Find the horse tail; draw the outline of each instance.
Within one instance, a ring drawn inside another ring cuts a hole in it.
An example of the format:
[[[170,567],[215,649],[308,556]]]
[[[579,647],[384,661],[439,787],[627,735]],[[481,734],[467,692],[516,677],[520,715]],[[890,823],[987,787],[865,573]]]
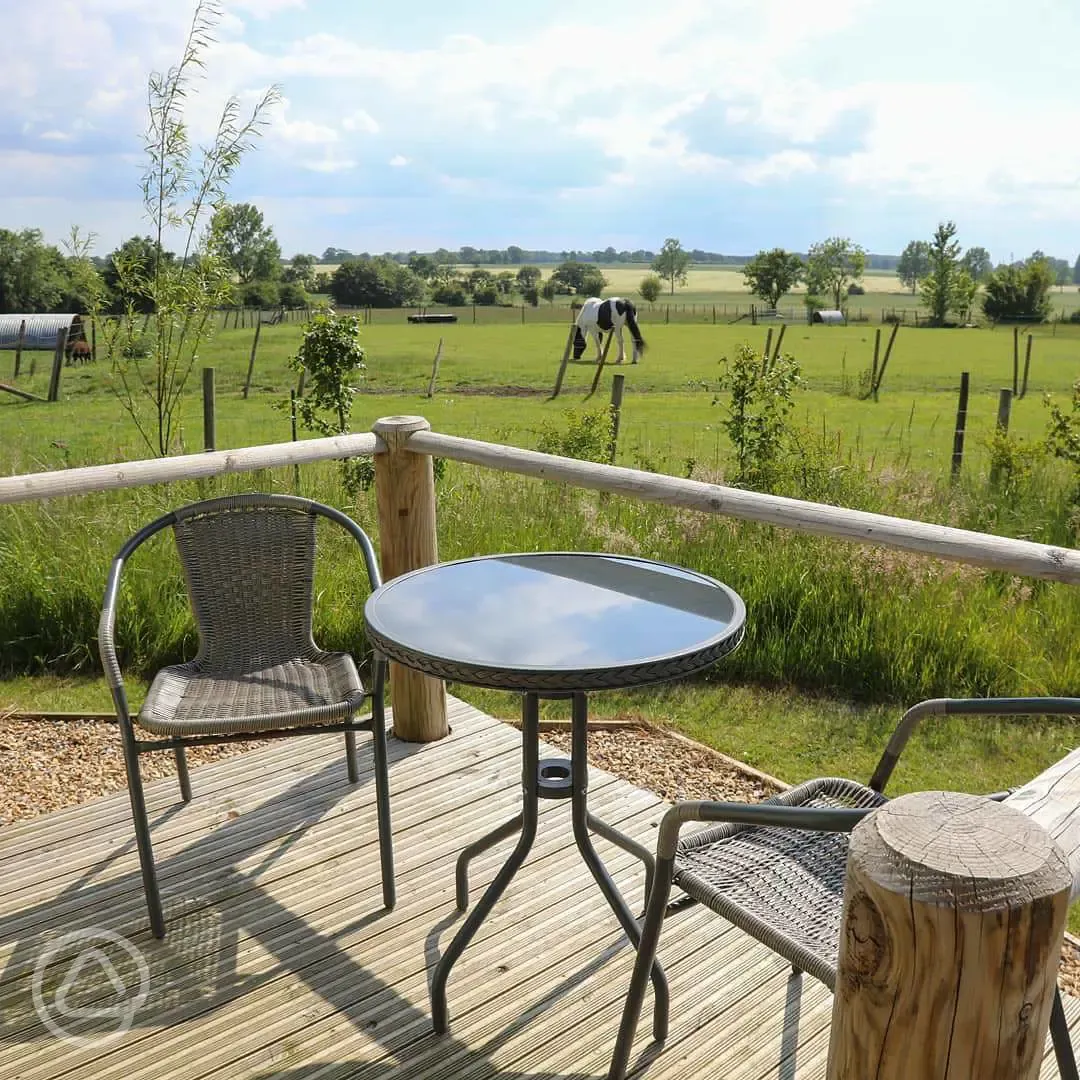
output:
[[[644,352],[646,347],[646,343],[642,335],[636,319],[636,309],[632,302],[626,300],[626,312],[625,319],[627,327],[640,352]]]

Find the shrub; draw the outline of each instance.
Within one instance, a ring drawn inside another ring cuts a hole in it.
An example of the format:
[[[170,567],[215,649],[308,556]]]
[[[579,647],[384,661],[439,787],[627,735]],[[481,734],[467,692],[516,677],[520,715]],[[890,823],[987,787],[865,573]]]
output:
[[[472,296],[473,303],[477,305],[490,306],[497,304],[499,300],[499,294],[496,286],[493,282],[481,284],[474,289]]]
[[[453,307],[465,306],[467,302],[467,297],[463,288],[457,284],[448,284],[437,287],[433,292],[432,298],[435,303]]]
[[[662,281],[656,273],[651,273],[642,278],[639,287],[639,292],[643,300],[649,303],[654,303],[658,298],[660,294],[662,286]]]
[[[610,407],[579,413],[572,409],[565,412],[565,429],[549,423],[544,426],[537,447],[540,452],[584,460],[606,462],[610,455],[613,433],[613,419]]]
[[[308,297],[302,285],[296,282],[284,282],[279,289],[278,303],[287,308],[297,308],[306,306],[308,302]]]
[[[862,295],[866,295],[866,290],[864,286],[858,283],[854,283],[849,284],[847,290],[847,295],[851,296]]]
[[[1045,260],[1035,259],[1021,267],[1005,266],[993,272],[986,282],[982,304],[986,317],[999,321],[1024,320],[1045,321],[1050,311],[1050,291],[1055,281],[1054,273]]]
[[[263,280],[251,282],[238,287],[236,293],[238,302],[241,306],[262,309],[278,307],[280,291],[278,283],[268,280]]]

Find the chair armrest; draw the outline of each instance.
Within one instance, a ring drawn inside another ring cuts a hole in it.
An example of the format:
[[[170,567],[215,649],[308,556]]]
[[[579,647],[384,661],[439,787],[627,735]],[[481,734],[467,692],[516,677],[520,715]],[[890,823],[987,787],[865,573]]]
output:
[[[927,715],[973,715],[996,716],[1023,715],[1080,715],[1080,698],[1064,697],[1014,697],[1010,698],[954,698],[928,699],[909,708],[900,720],[875,769],[868,786],[878,792],[882,792],[911,736],[923,717]]]
[[[744,825],[803,829],[813,831],[849,832],[868,814],[876,808],[848,809],[784,805],[773,802],[752,804],[702,801],[688,801],[675,804],[665,815],[660,826],[657,847],[657,859],[674,859],[681,828],[686,823],[695,821]]]
[[[121,670],[115,646],[115,624],[120,578],[125,560],[119,556],[113,560],[110,567],[98,627],[98,648],[105,678],[111,692],[118,715],[126,718],[128,714],[126,694]]]

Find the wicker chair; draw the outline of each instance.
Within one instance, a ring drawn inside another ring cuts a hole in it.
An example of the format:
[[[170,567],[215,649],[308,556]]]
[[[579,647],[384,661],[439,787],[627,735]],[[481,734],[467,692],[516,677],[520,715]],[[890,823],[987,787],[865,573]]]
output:
[[[373,656],[371,687],[365,690],[351,655],[321,651],[312,636],[316,523],[320,516],[344,528],[359,545],[371,589],[381,581],[370,539],[356,523],[338,510],[304,499],[285,495],[247,494],[198,502],[173,511],[148,524],[124,544],[111,565],[99,625],[99,649],[119,721],[145,894],[153,933],[160,939],[166,932],[139,769],[140,753],[173,749],[183,801],[192,799],[184,747],[328,732],[343,732],[349,781],[358,780],[355,732],[372,732],[383,895],[386,908],[394,907],[395,897],[384,708],[385,658]],[[168,526],[173,529],[200,638],[198,653],[192,661],[168,667],[158,672],[136,717],[130,716],[114,638],[118,594],[124,563],[141,544]],[[368,698],[372,715],[357,719],[355,714]],[[136,729],[154,737],[139,740]]]
[[[648,895],[639,949],[607,1080],[624,1080],[672,886],[727,919],[789,961],[795,973],[806,972],[832,989],[835,985],[849,832],[864,816],[887,801],[882,793],[906,744],[921,718],[927,714],[1012,715],[1080,715],[1080,698],[1009,698],[1001,699],[936,699],[918,703],[904,714],[867,786],[837,777],[810,780],[760,804],[683,801],[666,813],[659,830],[655,873]],[[1079,749],[1023,788],[991,794],[990,799],[1006,801],[1043,824],[1067,853],[1074,876],[1073,900],[1080,894],[1080,806],[1052,804],[1044,794],[1064,777],[1080,771]],[[1051,1030],[1061,1080],[1079,1080],[1059,992],[1052,1007]],[[656,1001],[653,1020],[654,1038],[662,1044],[669,1028],[666,1006]],[[680,840],[680,828],[689,821],[714,823]]]

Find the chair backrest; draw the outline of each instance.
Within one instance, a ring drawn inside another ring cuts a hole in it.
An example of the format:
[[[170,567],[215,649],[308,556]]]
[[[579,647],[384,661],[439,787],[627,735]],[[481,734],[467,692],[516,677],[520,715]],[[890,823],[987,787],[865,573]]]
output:
[[[313,656],[319,652],[312,635],[316,514],[308,500],[269,495],[239,495],[193,504],[176,512],[173,529],[201,642],[195,662],[211,670],[268,666],[297,656]]]

